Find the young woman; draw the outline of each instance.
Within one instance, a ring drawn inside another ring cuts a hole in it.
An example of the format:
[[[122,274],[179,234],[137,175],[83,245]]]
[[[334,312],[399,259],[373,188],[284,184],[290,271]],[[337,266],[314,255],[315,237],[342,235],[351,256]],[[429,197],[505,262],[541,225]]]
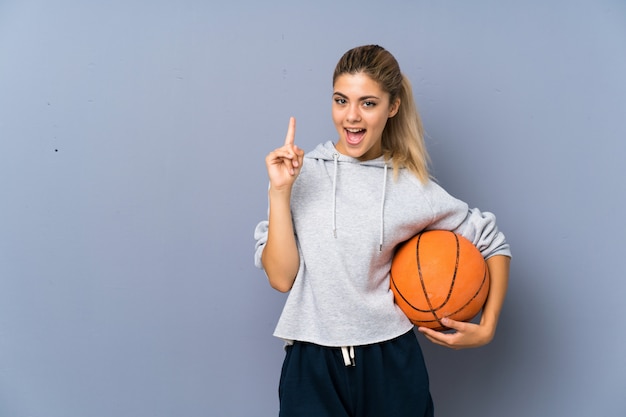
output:
[[[433,410],[426,367],[412,324],[395,304],[389,286],[390,265],[397,246],[423,230],[442,229],[455,231],[472,241],[487,260],[491,278],[490,292],[479,324],[458,322],[446,319],[444,324],[455,331],[443,333],[424,328],[417,329],[432,342],[455,349],[481,346],[492,341],[505,295],[508,279],[510,250],[491,213],[469,208],[465,203],[452,197],[430,178],[421,122],[414,103],[411,86],[394,57],[380,46],[368,45],[349,50],[338,62],[333,77],[332,116],[338,135],[336,142],[323,143],[307,155],[295,145],[295,120],[291,118],[284,145],[268,154],[265,160],[269,176],[269,218],[257,224],[255,264],[264,269],[272,287],[289,294],[274,334],[288,342],[279,386],[280,416],[378,417],[433,416]]]

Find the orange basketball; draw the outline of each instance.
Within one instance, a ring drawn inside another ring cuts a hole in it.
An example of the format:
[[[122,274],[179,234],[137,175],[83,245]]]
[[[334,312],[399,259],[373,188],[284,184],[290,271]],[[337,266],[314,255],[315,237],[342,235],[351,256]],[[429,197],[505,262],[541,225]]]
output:
[[[469,321],[479,313],[485,303],[489,289],[489,273],[486,263],[478,249],[469,241],[463,237],[450,231],[434,230],[420,233],[401,245],[392,259],[390,284],[396,303],[407,316],[413,324],[440,330],[445,329],[440,319],[447,317],[459,321]]]

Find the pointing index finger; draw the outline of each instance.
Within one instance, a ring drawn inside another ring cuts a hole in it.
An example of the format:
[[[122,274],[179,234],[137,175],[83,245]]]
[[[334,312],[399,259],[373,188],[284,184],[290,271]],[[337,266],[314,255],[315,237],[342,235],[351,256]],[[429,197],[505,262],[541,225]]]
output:
[[[295,134],[296,122],[294,117],[290,117],[289,125],[287,133],[285,140],[285,145],[293,145],[295,140]]]

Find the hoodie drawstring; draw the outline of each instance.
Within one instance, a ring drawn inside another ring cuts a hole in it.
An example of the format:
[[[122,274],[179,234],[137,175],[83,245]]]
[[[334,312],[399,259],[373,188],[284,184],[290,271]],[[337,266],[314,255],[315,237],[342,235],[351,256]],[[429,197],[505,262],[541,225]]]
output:
[[[384,167],[383,184],[383,188],[381,200],[380,217],[380,232],[379,247],[379,251],[382,251],[383,242],[384,234],[384,206],[386,190],[386,183],[388,166],[385,163]]]
[[[379,251],[382,251],[382,248],[384,240],[384,206],[386,194],[386,186],[388,169],[388,165],[384,163],[383,178],[383,183],[381,200],[380,211],[380,223],[379,246]],[[337,239],[336,206],[336,193],[337,183],[338,163],[339,153],[333,153],[334,168],[333,177],[332,214],[333,218],[332,220],[333,236]]]

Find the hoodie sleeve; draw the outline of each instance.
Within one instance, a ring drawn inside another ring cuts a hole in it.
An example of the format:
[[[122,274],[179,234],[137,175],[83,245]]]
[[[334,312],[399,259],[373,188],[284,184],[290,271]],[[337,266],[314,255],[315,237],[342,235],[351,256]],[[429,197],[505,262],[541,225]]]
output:
[[[509,245],[506,241],[504,234],[497,227],[495,214],[488,212],[482,212],[477,208],[473,208],[468,210],[466,219],[453,231],[465,237],[469,240],[476,246],[486,260],[494,255],[500,255],[511,256]]]
[[[469,208],[466,203],[451,196],[437,184],[431,182],[428,188],[430,188],[429,198],[434,215],[433,220],[427,229],[437,229],[450,230],[463,236],[473,243],[481,253],[485,259],[498,255],[511,256],[510,248],[503,233],[497,227],[495,214],[488,212],[484,212],[476,208]]]
[[[256,241],[255,246],[254,263],[257,268],[263,269],[263,266],[261,260],[262,253],[268,238],[268,227],[269,221],[265,220],[258,223],[255,229],[254,234],[254,238]]]

